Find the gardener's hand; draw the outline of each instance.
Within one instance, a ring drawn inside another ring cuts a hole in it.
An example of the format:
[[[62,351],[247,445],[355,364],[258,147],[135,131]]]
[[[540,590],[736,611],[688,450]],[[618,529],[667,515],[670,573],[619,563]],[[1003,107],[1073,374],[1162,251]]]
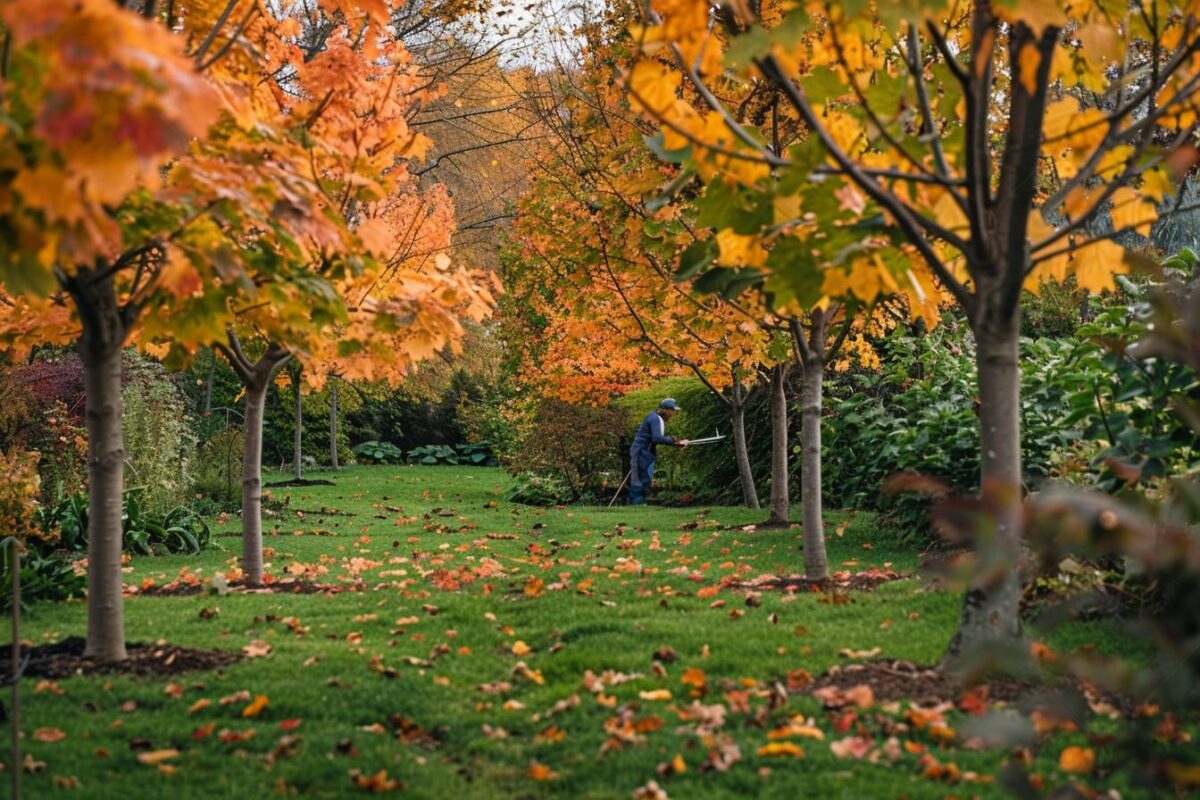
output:
[[[688,447],[690,443],[689,440],[683,439],[677,441],[677,445],[681,447]]]

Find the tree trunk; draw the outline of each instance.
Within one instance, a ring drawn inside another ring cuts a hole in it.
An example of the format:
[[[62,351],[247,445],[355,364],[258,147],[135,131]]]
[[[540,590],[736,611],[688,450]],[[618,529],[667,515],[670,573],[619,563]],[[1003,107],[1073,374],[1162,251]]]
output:
[[[823,523],[821,422],[824,363],[823,357],[824,345],[823,336],[814,331],[812,346],[815,356],[804,359],[801,380],[801,493],[805,571],[806,577],[811,580],[824,580],[829,576]]]
[[[1020,373],[1019,368],[1019,308],[1005,318],[986,314],[980,322],[972,325],[976,342],[976,358],[979,382],[979,414],[981,449],[981,493],[993,527],[980,529],[976,548],[980,564],[979,575],[966,592],[959,626],[947,650],[944,661],[951,666],[963,656],[979,653],[981,646],[1010,643],[1019,636],[1019,606],[1021,585],[1018,567],[1021,537]]]
[[[124,451],[122,425],[122,354],[125,332],[113,283],[110,278],[76,286],[73,292],[82,323],[82,331],[78,349],[83,369],[88,447],[88,627],[85,654],[103,660],[122,660],[126,658],[123,613],[121,559],[123,544],[122,520]]]
[[[736,461],[743,495],[743,501],[746,507],[755,510],[761,509],[754,481],[753,474],[748,454],[745,429],[745,409],[743,393],[740,385],[734,385],[733,402],[731,408],[731,420]]]
[[[787,525],[790,521],[788,414],[786,390],[788,367],[785,363],[774,366],[772,372],[771,395],[772,459],[770,513],[768,525]]]
[[[293,471],[295,480],[299,481],[303,478],[302,459],[302,396],[300,387],[302,367],[298,365],[292,374],[292,383],[295,394],[294,403],[294,446]]]
[[[243,459],[242,464],[242,506],[243,552],[242,565],[245,583],[252,586],[261,585],[263,577],[262,531],[262,481],[261,472],[263,437],[263,419],[267,392],[270,380],[268,375],[264,381],[258,373],[246,386]]]
[[[331,466],[334,471],[339,470],[338,455],[338,388],[336,380],[331,382],[330,391],[331,391],[330,408],[330,444]]]

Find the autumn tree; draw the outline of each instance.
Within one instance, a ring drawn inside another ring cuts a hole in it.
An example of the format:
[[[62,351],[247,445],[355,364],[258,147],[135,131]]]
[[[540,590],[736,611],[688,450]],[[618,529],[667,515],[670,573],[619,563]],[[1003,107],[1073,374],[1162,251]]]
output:
[[[281,22],[256,3],[240,18],[201,2],[170,5],[138,4],[139,13],[99,0],[73,2],[8,0],[0,8],[6,56],[3,65],[3,111],[12,122],[0,134],[3,233],[4,339],[17,349],[39,342],[77,342],[85,373],[89,451],[88,654],[109,660],[125,657],[120,573],[123,452],[121,432],[121,350],[142,324],[154,322],[180,342],[203,341],[227,319],[222,288],[247,279],[246,255],[225,246],[230,236],[256,237],[265,251],[307,248],[310,242],[337,239],[337,225],[318,212],[321,192],[308,167],[289,158],[287,121],[264,114],[234,64],[248,30],[274,28]]]
[[[534,187],[522,202],[514,236],[521,247],[518,273],[510,272],[510,290],[530,299],[543,323],[539,335],[546,343],[531,368],[560,398],[593,401],[646,382],[652,375],[685,372],[696,376],[729,410],[737,466],[745,505],[760,507],[746,444],[745,415],[749,391],[759,380],[759,367],[784,356],[770,348],[774,334],[765,324],[762,306],[747,308],[714,295],[698,296],[690,282],[676,281],[682,251],[698,243],[705,232],[695,230],[694,208],[659,193],[663,183],[677,177],[680,187],[693,177],[668,175],[645,151],[641,141],[648,131],[613,84],[613,67],[623,56],[604,35],[612,29],[612,19],[582,29],[591,46],[583,64],[563,64],[547,81],[540,99],[545,127],[554,143],[535,164]]]
[[[1146,231],[1167,204],[1179,148],[1189,143],[1196,129],[1194,94],[1200,62],[1196,9],[1190,3],[1168,9],[1157,3],[1002,4],[808,3],[794,10],[780,4],[710,4],[684,1],[652,3],[645,25],[636,30],[646,58],[635,68],[633,87],[677,148],[691,147],[700,161],[747,162],[740,184],[757,205],[783,198],[825,229],[817,257],[774,266],[775,280],[799,288],[836,270],[851,279],[902,282],[924,265],[963,310],[975,335],[979,379],[982,483],[993,530],[980,532],[982,567],[965,596],[962,619],[947,654],[951,662],[977,645],[1013,640],[1018,634],[1021,475],[1019,428],[1018,334],[1022,291],[1073,274],[1083,289],[1102,292],[1135,259],[1112,239],[1127,231]],[[720,96],[726,81],[770,84],[783,98],[782,112],[805,124],[812,136],[790,149],[776,149],[758,128],[741,122]],[[864,241],[878,243],[864,267],[850,267],[846,255]],[[1092,222],[1107,215],[1112,233],[1094,236]],[[684,96],[694,92],[705,101],[699,108]]]

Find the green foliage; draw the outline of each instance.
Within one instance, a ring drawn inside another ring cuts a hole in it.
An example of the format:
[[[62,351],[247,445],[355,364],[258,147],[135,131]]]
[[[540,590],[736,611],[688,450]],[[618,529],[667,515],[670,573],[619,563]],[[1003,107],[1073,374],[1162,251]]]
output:
[[[122,392],[124,411],[122,419],[126,454],[126,485],[142,486],[141,501],[147,508],[162,512],[187,501],[191,484],[190,470],[195,454],[196,441],[193,424],[188,416],[186,398],[176,382],[157,361],[129,352],[125,359],[126,382]]]
[[[516,477],[516,482],[508,491],[505,496],[509,501],[527,505],[545,507],[566,504],[574,498],[571,488],[561,479],[552,475],[540,475],[532,473],[522,473]]]
[[[487,441],[467,444],[458,444],[453,446],[441,445],[431,445],[415,448],[407,454],[407,463],[429,466],[440,465],[497,466],[497,462],[490,445]]]
[[[438,465],[459,465],[459,454],[454,447],[446,445],[427,445],[410,450],[407,455],[407,463],[412,464],[417,464],[429,466]]]
[[[534,411],[529,431],[509,461],[510,468],[516,473],[533,473],[557,478],[567,486],[573,499],[579,499],[601,489],[615,476],[618,481],[624,467],[623,458],[629,447],[629,435],[626,412],[619,407],[572,404],[556,399],[543,399]]]
[[[220,509],[233,509],[239,507],[241,496],[241,473],[244,444],[244,433],[241,427],[234,426],[225,428],[210,435],[198,448],[192,472],[194,491]]]
[[[148,555],[184,553],[196,554],[211,543],[211,532],[206,522],[189,506],[178,506],[165,512],[158,512],[144,502],[145,490],[139,486],[125,490],[122,496],[122,516],[123,550],[130,553]],[[44,552],[86,553],[88,542],[88,502],[86,494],[72,496],[53,506],[39,509],[38,524],[45,531],[57,530],[59,535],[52,548]]]
[[[389,442],[367,441],[353,447],[352,451],[355,457],[360,463],[371,464],[398,464],[404,462],[404,455],[402,450]]]
[[[1032,339],[1043,338],[1070,338],[1084,319],[1084,311],[1090,302],[1088,294],[1079,290],[1073,274],[1064,283],[1050,282],[1042,284],[1037,295],[1025,294],[1022,299],[1021,312],[1021,335]]]

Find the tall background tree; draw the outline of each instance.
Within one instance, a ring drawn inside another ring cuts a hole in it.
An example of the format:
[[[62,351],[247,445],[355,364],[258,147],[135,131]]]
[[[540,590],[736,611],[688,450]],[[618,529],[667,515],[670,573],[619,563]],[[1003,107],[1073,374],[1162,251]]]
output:
[[[991,529],[977,532],[981,565],[965,598],[960,626],[947,651],[948,660],[1018,637],[1021,470],[1019,403],[1019,327],[1022,290],[1071,275],[1090,292],[1112,287],[1112,276],[1138,260],[1112,239],[1128,231],[1146,232],[1159,214],[1169,211],[1176,159],[1196,132],[1197,10],[1191,3],[1169,10],[1157,3],[1055,5],[1035,2],[918,5],[902,2],[875,5],[814,3],[795,10],[776,5],[653,5],[637,32],[645,58],[632,71],[632,91],[663,128],[669,149],[687,149],[699,162],[720,164],[758,204],[786,197],[829,228],[828,239],[844,248],[870,233],[881,248],[863,270],[851,270],[849,280],[900,283],[924,264],[963,310],[976,339],[983,488]],[[721,98],[728,83],[765,81],[783,97],[782,112],[807,126],[811,136],[791,149],[777,150],[758,128],[744,124]],[[797,287],[844,267],[846,259],[826,241],[818,256],[774,268],[775,279]],[[1103,216],[1113,221],[1109,233],[1096,236],[1090,224]]]

